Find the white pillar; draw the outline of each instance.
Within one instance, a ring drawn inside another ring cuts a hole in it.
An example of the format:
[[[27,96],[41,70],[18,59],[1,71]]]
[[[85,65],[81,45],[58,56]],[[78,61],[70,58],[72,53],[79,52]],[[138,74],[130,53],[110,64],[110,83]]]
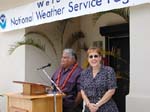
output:
[[[3,32],[5,33],[0,32],[0,94],[4,94],[8,92],[21,92],[22,90],[22,85],[16,84],[12,82],[15,80],[24,80],[25,78],[25,47],[18,47],[10,56],[9,53],[10,47],[11,49],[13,44],[14,46],[18,41],[22,40],[23,37],[25,33],[25,30],[23,29],[19,30],[17,30],[9,32]],[[6,110],[7,102],[6,97],[0,97],[0,112],[6,112]]]
[[[127,107],[126,112],[146,112],[150,111],[150,68],[150,4],[143,4],[145,5],[141,5],[133,7],[130,8],[130,92],[128,96],[127,97],[126,105]]]

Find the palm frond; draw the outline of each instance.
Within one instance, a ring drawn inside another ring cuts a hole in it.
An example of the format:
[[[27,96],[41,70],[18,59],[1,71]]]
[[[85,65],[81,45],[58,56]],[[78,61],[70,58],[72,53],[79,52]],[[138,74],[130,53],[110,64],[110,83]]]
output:
[[[9,55],[10,55],[19,47],[23,45],[31,45],[42,50],[43,51],[45,51],[45,45],[40,44],[34,41],[33,39],[29,38],[28,39],[21,41],[17,42],[13,45],[11,45],[10,49],[7,51],[9,51]]]
[[[81,31],[77,32],[72,33],[70,39],[68,39],[64,47],[67,48],[71,48],[73,44],[81,38],[84,38],[85,37],[83,32]]]
[[[32,34],[36,34],[41,35],[41,37],[45,38],[51,46],[56,56],[57,56],[57,53],[55,47],[53,43],[48,37],[48,36],[41,32],[36,32],[33,31],[26,33],[25,36]],[[39,42],[41,42],[40,40]]]

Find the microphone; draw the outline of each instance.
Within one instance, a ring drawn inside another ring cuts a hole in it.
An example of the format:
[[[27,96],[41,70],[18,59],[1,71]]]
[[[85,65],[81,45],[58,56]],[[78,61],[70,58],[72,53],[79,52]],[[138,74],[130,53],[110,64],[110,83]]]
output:
[[[39,68],[36,69],[39,70],[52,66],[51,65],[49,62],[48,64],[43,66]]]

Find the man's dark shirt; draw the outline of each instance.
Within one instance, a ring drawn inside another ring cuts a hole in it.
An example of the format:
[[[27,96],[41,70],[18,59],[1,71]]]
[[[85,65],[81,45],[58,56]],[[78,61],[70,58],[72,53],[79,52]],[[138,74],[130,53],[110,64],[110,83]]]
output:
[[[75,105],[75,99],[77,95],[77,94],[80,90],[80,82],[79,80],[80,74],[82,70],[82,68],[78,66],[77,67],[74,71],[71,76],[68,80],[63,90],[61,91],[67,95],[65,97],[64,95],[63,102],[63,109],[66,108],[73,108]],[[70,66],[67,70],[62,69],[60,77],[59,85],[57,86],[62,86],[68,75],[72,69],[74,65]],[[52,78],[52,80],[56,83],[57,78],[58,80],[58,76],[60,73],[61,67],[59,67],[53,75]]]

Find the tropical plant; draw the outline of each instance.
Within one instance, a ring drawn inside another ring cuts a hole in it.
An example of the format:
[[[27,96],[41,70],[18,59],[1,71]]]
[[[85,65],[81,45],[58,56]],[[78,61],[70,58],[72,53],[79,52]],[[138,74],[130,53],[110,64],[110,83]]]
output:
[[[121,61],[126,64],[129,63],[124,59],[123,59],[120,55],[113,51],[110,51],[102,50],[102,54],[106,56],[112,56],[112,57],[117,59],[117,60]]]
[[[45,51],[45,45],[39,44],[41,43],[39,39],[39,43],[36,43],[33,39],[29,38],[27,39],[22,41],[16,42],[13,46],[12,44],[9,50],[8,50],[10,55],[19,47],[23,45],[30,45],[42,50],[43,51]]]
[[[119,52],[117,50],[116,48],[116,50],[106,51],[102,51],[102,54],[105,54],[106,58],[108,55],[112,60],[111,66],[113,66],[114,67],[116,72],[116,76],[120,78],[124,78],[128,80],[129,78],[129,73],[128,69],[121,69],[121,66],[129,66],[129,63],[127,59],[123,58]],[[105,58],[104,59],[105,61]]]
[[[48,36],[41,32],[34,32],[32,31],[25,34],[25,37],[29,36],[27,35],[35,34],[40,35],[42,37],[46,40],[48,41],[48,42],[51,46],[56,56],[57,56],[57,53],[55,47],[53,43]],[[40,46],[40,43],[39,44]]]
[[[73,44],[78,40],[85,37],[82,31],[78,31],[80,32],[75,32],[71,34],[71,36],[67,41],[65,45],[65,48],[69,48],[72,47]]]
[[[26,37],[24,40],[17,42],[13,45],[12,44],[9,50],[8,49],[9,53],[10,54],[11,54],[19,47],[23,45],[30,45],[35,47],[45,52],[45,44],[42,44],[41,40],[39,38],[38,41],[35,41],[34,37],[32,38],[27,38],[28,35],[33,34],[37,34],[46,39],[46,41],[47,39],[52,48],[56,56],[57,56],[57,53],[53,43],[52,42],[46,35],[40,32],[29,32],[25,34],[25,38]]]
[[[57,27],[58,31],[59,33],[60,31],[61,38],[60,36],[61,42],[61,52],[63,49],[64,39],[63,41],[64,34],[67,24],[70,20],[71,19],[67,19],[65,20],[59,21],[59,23]]]

